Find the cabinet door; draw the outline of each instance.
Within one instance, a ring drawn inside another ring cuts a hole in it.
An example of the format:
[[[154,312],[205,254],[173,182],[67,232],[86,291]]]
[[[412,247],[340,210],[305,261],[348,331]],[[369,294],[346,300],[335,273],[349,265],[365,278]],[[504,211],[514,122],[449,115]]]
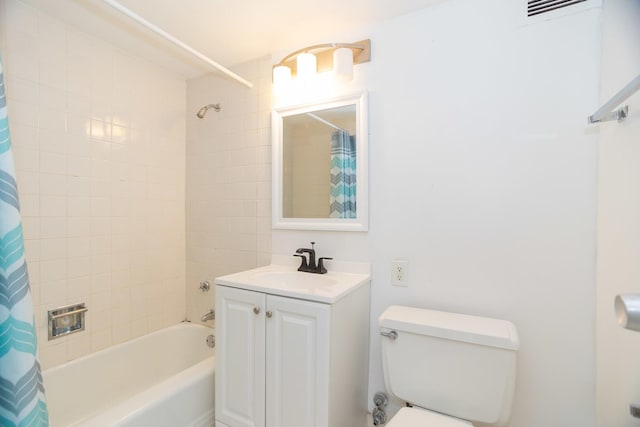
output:
[[[216,368],[215,383],[216,389],[215,414],[217,422],[232,427],[265,427],[265,421],[265,302],[266,298],[265,294],[218,285],[216,289]]]
[[[267,379],[267,427],[328,427],[330,309],[330,305],[274,296],[269,295],[267,299],[267,308],[271,315],[266,321],[267,345],[266,371]]]

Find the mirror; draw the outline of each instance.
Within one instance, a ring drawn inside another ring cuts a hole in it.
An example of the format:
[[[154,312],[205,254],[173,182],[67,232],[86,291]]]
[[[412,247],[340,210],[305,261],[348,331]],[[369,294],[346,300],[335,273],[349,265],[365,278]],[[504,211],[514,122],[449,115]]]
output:
[[[273,114],[273,227],[287,229],[363,231],[368,230],[367,185],[367,148],[368,132],[366,112],[367,98],[364,92],[315,103],[276,109]]]

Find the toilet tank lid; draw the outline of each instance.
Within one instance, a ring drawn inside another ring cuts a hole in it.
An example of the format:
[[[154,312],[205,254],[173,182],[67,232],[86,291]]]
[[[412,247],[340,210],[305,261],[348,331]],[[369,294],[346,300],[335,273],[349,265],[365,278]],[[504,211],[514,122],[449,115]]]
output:
[[[510,321],[461,314],[404,306],[393,305],[388,307],[379,318],[379,324],[383,328],[429,336],[512,350],[517,350],[519,346],[519,338],[515,327]]]

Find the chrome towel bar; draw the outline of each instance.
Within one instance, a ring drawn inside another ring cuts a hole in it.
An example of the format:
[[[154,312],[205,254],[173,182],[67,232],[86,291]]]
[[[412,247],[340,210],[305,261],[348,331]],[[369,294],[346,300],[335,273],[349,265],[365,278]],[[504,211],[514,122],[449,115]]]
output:
[[[588,117],[588,123],[591,124],[607,121],[616,120],[621,121],[628,116],[628,105],[623,106],[614,111],[612,111],[615,107],[621,104],[640,89],[640,75],[639,75],[635,78],[593,114]]]

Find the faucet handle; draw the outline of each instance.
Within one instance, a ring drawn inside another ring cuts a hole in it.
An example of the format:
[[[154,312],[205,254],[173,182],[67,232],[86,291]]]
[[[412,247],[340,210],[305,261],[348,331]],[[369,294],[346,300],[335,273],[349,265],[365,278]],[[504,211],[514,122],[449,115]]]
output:
[[[320,274],[324,274],[327,273],[327,269],[325,268],[323,264],[324,260],[331,260],[334,258],[330,257],[320,257],[318,261],[317,269]]]

